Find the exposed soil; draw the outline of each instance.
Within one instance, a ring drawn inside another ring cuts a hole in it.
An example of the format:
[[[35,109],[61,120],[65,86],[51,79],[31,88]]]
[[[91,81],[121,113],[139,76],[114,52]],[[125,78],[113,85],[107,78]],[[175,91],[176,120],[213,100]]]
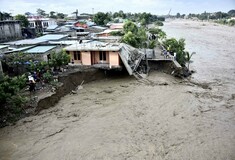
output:
[[[138,81],[129,76],[118,78],[108,78],[86,84],[75,94],[67,95],[61,99],[55,107],[43,110],[37,115],[22,119],[15,125],[0,129],[0,159],[13,159],[22,160],[33,159],[37,160],[46,159],[131,159],[170,159],[184,159],[203,160],[226,159],[230,160],[235,159],[235,104],[235,84],[235,72],[234,59],[235,29],[231,27],[214,25],[200,22],[178,21],[166,22],[164,29],[171,35],[185,37],[189,51],[196,51],[192,68],[198,72],[189,80],[180,80],[164,73],[151,72],[147,80]],[[183,32],[194,34],[190,36]]]

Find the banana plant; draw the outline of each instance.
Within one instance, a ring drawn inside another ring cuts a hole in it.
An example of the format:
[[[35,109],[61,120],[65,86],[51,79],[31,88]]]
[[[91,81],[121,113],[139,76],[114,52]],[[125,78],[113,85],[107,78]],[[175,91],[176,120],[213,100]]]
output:
[[[194,54],[196,54],[196,52],[192,52],[191,54],[188,52],[184,52],[186,53],[186,57],[185,58],[188,65],[187,69],[188,68],[189,71],[189,67],[190,63],[192,63],[191,59]]]

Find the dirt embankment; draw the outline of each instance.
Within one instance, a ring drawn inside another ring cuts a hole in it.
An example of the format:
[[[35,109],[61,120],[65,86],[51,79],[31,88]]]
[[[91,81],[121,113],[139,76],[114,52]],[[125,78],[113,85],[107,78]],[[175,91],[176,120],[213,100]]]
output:
[[[46,109],[51,107],[58,103],[61,98],[62,97],[70,93],[71,91],[76,89],[82,82],[87,83],[96,80],[104,79],[105,77],[105,75],[103,71],[95,69],[84,69],[86,70],[79,71],[75,71],[63,74],[64,75],[59,76],[58,81],[63,84],[59,85],[58,87],[53,94],[46,97],[40,100],[39,101],[35,111],[37,113],[43,109]]]

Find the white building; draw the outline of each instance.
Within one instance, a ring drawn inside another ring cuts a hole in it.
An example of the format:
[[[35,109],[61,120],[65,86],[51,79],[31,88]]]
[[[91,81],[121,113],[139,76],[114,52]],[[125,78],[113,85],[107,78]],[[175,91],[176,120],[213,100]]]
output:
[[[28,19],[30,28],[34,28],[40,31],[44,31],[47,27],[54,25],[57,25],[57,23],[55,19],[47,18],[45,18],[41,16],[36,16],[32,15],[27,17]]]

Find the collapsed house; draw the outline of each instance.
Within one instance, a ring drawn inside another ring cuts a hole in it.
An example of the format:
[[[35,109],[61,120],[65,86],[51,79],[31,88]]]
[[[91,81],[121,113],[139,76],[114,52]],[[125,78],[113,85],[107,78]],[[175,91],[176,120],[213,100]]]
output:
[[[145,54],[137,49],[126,44],[122,43],[105,43],[96,41],[92,41],[94,42],[78,44],[80,43],[77,43],[72,45],[65,48],[64,48],[66,52],[70,55],[70,61],[71,61],[70,65],[80,65],[91,66],[97,68],[109,70],[115,69],[118,70],[122,70],[124,66],[125,68],[129,74],[130,75],[134,75],[142,59],[144,58]]]

